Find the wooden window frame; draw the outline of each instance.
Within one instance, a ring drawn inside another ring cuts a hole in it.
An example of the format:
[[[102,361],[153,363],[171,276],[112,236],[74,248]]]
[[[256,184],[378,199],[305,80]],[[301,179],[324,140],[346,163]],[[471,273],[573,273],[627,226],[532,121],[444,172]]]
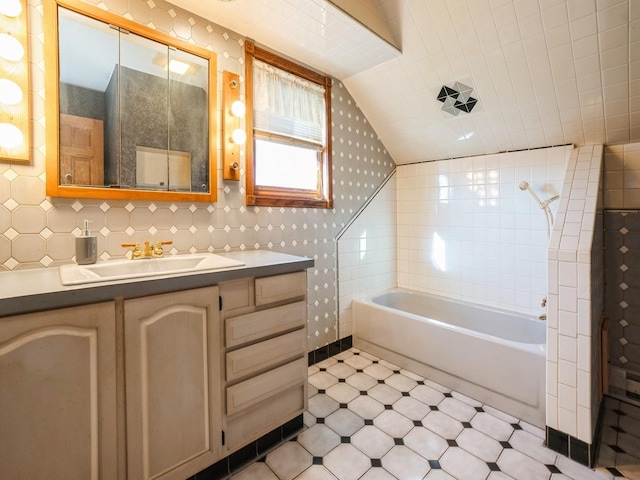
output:
[[[265,206],[305,208],[333,208],[332,191],[331,134],[331,77],[322,75],[296,63],[256,46],[252,41],[246,41],[245,48],[246,130],[247,128],[246,155],[246,204],[254,206]],[[326,128],[324,143],[324,147],[320,155],[320,167],[323,178],[323,197],[318,199],[318,192],[285,188],[255,186],[255,166],[253,112],[253,59],[261,61],[315,83],[325,87]]]

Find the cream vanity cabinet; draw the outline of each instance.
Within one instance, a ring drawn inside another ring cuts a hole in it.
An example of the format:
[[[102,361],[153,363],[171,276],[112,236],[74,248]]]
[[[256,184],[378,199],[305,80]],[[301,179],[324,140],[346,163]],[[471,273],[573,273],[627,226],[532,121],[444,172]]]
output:
[[[174,479],[183,480],[214,463],[222,457],[221,392],[219,298],[217,286],[132,299],[124,301],[124,352],[126,403],[127,479]]]
[[[116,479],[117,438],[116,425],[116,321],[114,301],[92,305],[0,318],[0,477],[8,479]]]
[[[259,278],[240,279],[219,283],[224,331],[224,383],[223,394],[224,408],[223,423],[225,434],[224,454],[228,455],[304,412],[307,405],[306,271]]]

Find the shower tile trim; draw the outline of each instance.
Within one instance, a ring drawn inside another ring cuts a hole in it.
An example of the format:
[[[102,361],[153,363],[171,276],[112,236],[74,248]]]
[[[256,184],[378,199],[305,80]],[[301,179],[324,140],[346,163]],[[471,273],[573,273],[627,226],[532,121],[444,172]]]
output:
[[[589,449],[584,450],[582,443],[592,446],[600,403],[599,392],[593,391],[593,386],[597,385],[598,363],[599,326],[603,308],[602,227],[602,189],[603,145],[574,148],[570,154],[555,221],[548,247],[548,279],[549,303],[547,333],[548,342],[547,363],[547,431],[555,431],[574,439],[573,443],[567,441],[568,445],[574,445],[575,451],[586,451],[589,458],[593,455]],[[560,366],[566,374],[568,365],[577,372],[577,379],[570,375],[560,375]],[[568,221],[580,218],[578,222]]]

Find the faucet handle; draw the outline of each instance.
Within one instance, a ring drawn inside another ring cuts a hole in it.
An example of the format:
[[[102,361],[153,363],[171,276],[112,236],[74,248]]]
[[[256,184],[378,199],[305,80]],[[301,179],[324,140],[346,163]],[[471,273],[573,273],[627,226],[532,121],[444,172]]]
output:
[[[170,241],[162,241],[156,242],[156,246],[153,250],[153,255],[156,257],[162,257],[164,252],[163,245],[170,245],[174,242]]]
[[[140,245],[137,243],[123,243],[120,245],[124,248],[132,248],[131,252],[132,254],[132,259],[136,259],[140,258],[142,254],[142,250],[140,249]]]

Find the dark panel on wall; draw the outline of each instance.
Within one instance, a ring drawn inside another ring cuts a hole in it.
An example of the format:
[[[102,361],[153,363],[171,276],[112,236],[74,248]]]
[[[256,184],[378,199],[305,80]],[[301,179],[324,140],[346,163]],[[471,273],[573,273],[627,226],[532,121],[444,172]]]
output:
[[[61,82],[59,86],[60,112],[67,114],[99,120],[105,120],[105,104],[104,100],[105,96],[104,92],[89,89],[79,86]]]
[[[609,356],[613,365],[635,372],[640,372],[640,212],[628,211],[630,212],[605,212],[605,310],[609,320]]]

